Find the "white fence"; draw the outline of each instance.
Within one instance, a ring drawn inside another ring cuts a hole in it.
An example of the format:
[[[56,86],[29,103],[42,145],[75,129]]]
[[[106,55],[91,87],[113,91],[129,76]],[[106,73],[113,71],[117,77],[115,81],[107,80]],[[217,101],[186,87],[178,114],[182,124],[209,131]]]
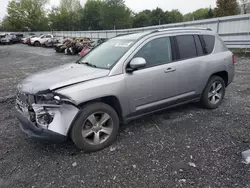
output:
[[[54,31],[53,34],[57,36],[76,37],[87,37],[92,39],[105,38],[110,38],[120,34],[132,33],[146,31],[151,31],[159,29],[167,28],[180,27],[202,27],[209,28],[218,33],[225,42],[229,48],[250,48],[250,13],[245,15],[241,15],[224,17],[204,20],[185,22],[181,23],[161,25],[155,26],[145,27],[132,29],[114,30],[87,31]]]
[[[159,29],[167,28],[180,27],[202,27],[209,28],[218,33],[225,42],[229,48],[250,48],[250,13],[245,15],[241,15],[224,17],[202,20],[194,21],[171,24],[162,25],[146,27],[132,29],[110,30],[88,31],[55,31],[51,32],[56,36],[75,37],[87,37],[92,39],[107,38],[111,38],[117,35],[129,33],[132,33],[146,31],[151,31]],[[50,32],[37,32],[37,34],[41,34],[52,33]]]

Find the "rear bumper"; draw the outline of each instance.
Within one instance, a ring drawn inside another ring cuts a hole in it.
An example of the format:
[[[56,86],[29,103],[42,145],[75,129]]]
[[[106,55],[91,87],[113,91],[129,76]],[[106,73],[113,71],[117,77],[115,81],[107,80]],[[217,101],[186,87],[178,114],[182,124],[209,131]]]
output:
[[[33,138],[41,140],[50,141],[62,142],[66,140],[67,138],[66,136],[59,134],[49,130],[44,130],[46,129],[39,128],[26,118],[22,113],[17,110],[16,111],[16,116],[20,123],[20,128],[22,132],[26,134],[29,138]]]

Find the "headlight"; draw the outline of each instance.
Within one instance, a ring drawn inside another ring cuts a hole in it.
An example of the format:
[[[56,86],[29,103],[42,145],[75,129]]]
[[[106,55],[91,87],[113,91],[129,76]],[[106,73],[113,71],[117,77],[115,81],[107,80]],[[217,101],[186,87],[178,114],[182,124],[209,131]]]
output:
[[[47,104],[56,105],[60,105],[64,103],[66,103],[76,105],[75,101],[74,101],[66,96],[59,94],[49,90],[44,91],[40,92],[35,95],[35,103],[38,104]]]
[[[60,96],[53,93],[49,93],[47,94],[41,94],[36,96],[36,103],[39,104],[51,104],[58,105],[62,104],[62,101]]]

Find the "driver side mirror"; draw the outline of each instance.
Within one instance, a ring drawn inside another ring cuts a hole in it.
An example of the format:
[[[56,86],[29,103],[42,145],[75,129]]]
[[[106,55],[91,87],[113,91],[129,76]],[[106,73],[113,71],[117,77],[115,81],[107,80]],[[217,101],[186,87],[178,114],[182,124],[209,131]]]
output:
[[[127,68],[127,72],[131,73],[136,70],[140,68],[142,68],[146,66],[146,61],[145,59],[140,57],[135,57],[137,58],[133,58],[129,64],[129,68]]]

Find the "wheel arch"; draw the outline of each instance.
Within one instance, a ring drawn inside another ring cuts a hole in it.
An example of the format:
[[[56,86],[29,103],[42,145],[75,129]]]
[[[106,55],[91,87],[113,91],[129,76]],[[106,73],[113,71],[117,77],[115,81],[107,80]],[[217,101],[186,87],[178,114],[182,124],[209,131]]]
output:
[[[37,41],[40,45],[41,43],[41,42],[37,40],[35,40],[33,44],[37,43]]]
[[[226,87],[229,85],[228,82],[229,81],[228,72],[224,70],[222,71],[220,71],[212,73],[207,79],[208,80],[204,80],[204,82],[201,87],[202,88],[201,92],[202,94],[205,89],[208,83],[211,78],[211,77],[215,76],[219,76],[220,77],[224,80],[225,86]]]
[[[124,122],[123,114],[121,105],[117,97],[115,96],[109,95],[111,96],[107,96],[98,98],[83,102],[77,105],[77,106],[79,109],[83,109],[86,105],[97,102],[102,102],[112,107],[116,112],[119,118],[120,122]],[[73,126],[72,126],[79,116],[80,112],[80,110],[77,115],[75,117],[70,126],[68,133],[69,136],[70,134],[70,133],[72,129]]]
[[[81,110],[85,105],[96,102],[102,102],[110,106],[116,111],[118,115],[120,120],[124,119],[122,118],[123,116],[121,105],[117,97],[112,95],[108,96],[98,98],[88,101],[83,102],[78,105],[78,106]]]
[[[209,79],[208,80],[213,76],[217,76],[221,77],[224,81],[226,88],[228,85],[228,72],[226,71],[220,71],[218,72],[217,72],[211,75]]]

